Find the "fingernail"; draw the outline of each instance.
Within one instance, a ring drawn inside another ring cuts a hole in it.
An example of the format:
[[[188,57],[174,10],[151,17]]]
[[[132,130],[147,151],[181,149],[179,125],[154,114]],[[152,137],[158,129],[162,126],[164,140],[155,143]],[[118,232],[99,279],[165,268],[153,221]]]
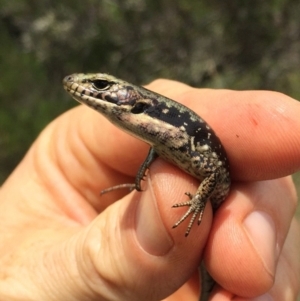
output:
[[[271,217],[267,213],[260,211],[255,211],[248,215],[244,221],[244,224],[250,239],[254,247],[264,263],[265,267],[270,274],[273,275],[275,274],[276,248],[276,231],[274,223]]]
[[[151,177],[150,172],[147,177],[147,186],[145,190],[141,194],[141,196],[137,210],[136,222],[136,228],[137,238],[142,248],[147,252],[153,255],[161,256],[167,253],[173,247],[174,243],[172,239],[169,235],[162,221],[157,205],[155,194],[152,187],[151,182]]]

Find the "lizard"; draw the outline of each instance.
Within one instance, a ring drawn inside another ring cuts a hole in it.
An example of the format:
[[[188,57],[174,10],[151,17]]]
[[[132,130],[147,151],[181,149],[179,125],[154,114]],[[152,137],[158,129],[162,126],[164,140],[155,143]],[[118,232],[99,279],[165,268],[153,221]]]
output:
[[[173,226],[174,229],[190,216],[191,216],[184,236],[188,236],[197,217],[197,223],[200,225],[207,202],[210,200],[214,213],[225,199],[229,192],[231,183],[228,158],[220,140],[206,121],[189,108],[173,100],[140,86],[134,85],[110,75],[102,73],[88,74],[79,73],[66,76],[63,80],[64,89],[77,101],[97,111],[103,115],[115,125],[131,135],[145,142],[150,145],[149,153],[137,173],[135,183],[118,185],[102,191],[101,194],[112,190],[126,187],[132,190],[142,191],[141,183],[152,162],[158,157],[160,157],[201,181],[195,195],[187,191],[188,200],[171,206],[175,208],[187,206],[187,210],[184,214]],[[201,266],[201,277],[209,280],[202,279],[202,287],[200,301],[208,300],[209,292],[203,283],[210,280],[206,273]]]

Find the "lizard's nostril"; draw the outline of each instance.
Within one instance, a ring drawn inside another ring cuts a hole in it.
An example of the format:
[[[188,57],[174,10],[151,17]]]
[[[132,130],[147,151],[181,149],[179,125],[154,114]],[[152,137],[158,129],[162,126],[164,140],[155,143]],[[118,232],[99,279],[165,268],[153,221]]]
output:
[[[68,75],[70,76],[67,76],[63,79],[63,83],[69,83],[74,81],[74,77],[72,75]]]
[[[69,75],[65,77],[64,76],[63,83],[64,85],[68,85],[72,84],[78,80],[78,78],[76,74],[71,74],[73,75]]]

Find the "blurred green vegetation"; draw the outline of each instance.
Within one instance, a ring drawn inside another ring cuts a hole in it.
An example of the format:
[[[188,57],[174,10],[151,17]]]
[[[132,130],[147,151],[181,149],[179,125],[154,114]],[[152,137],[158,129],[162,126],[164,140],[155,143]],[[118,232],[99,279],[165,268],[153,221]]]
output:
[[[58,115],[76,104],[62,89],[61,80],[65,75],[75,72],[107,72],[137,84],[144,84],[158,77],[164,77],[178,80],[199,87],[205,87],[239,89],[266,89],[280,91],[298,99],[300,98],[300,73],[299,69],[300,57],[300,2],[296,0],[247,1],[185,0],[99,0],[63,0],[59,1],[33,0],[0,0],[0,161],[1,165],[0,184],[21,159],[26,151],[43,127]]]

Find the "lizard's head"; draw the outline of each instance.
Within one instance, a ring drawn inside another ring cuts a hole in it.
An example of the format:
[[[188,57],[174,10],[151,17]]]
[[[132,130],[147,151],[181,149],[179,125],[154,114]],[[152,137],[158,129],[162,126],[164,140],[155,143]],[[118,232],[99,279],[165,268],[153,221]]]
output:
[[[63,85],[65,90],[77,101],[88,106],[101,113],[116,125],[132,133],[132,128],[135,127],[135,131],[144,124],[147,124],[147,119],[150,111],[156,107],[157,101],[153,93],[124,81],[116,78],[110,75],[98,73],[96,74],[87,74],[79,73],[66,76],[63,80]]]
[[[100,73],[94,74],[87,74],[79,73],[66,76],[63,80],[64,89],[71,94],[71,96],[79,102],[87,105],[99,111],[106,110],[106,108],[116,106],[124,106],[128,105],[133,106],[137,99],[142,98],[133,87],[126,82],[109,75]]]

